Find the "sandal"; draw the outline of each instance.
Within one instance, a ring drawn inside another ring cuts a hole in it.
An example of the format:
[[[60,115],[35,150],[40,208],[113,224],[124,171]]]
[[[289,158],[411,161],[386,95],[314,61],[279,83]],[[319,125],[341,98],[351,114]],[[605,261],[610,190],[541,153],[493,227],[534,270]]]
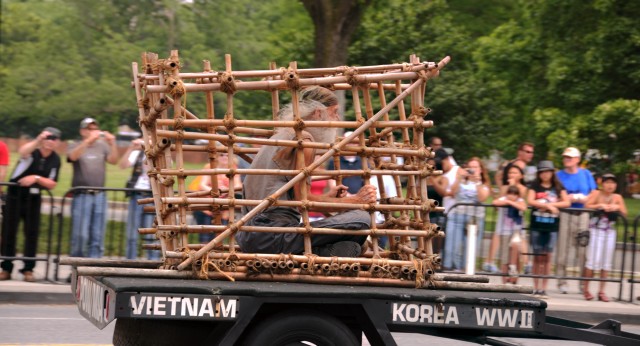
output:
[[[584,293],[584,298],[588,301],[593,300],[594,298],[594,297],[590,292],[586,291]],[[599,297],[600,299],[600,294]]]
[[[598,295],[598,300],[605,302],[609,302],[610,300],[605,294],[604,292],[599,292]]]

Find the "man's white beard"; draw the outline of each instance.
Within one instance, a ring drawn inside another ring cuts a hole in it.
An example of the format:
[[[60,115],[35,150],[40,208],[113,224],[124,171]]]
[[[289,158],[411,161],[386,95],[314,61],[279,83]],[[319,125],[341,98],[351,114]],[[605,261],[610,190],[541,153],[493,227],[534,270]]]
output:
[[[313,137],[315,142],[331,144],[335,143],[336,133],[336,128],[328,128],[314,127],[312,128],[307,128],[306,131],[310,133]]]

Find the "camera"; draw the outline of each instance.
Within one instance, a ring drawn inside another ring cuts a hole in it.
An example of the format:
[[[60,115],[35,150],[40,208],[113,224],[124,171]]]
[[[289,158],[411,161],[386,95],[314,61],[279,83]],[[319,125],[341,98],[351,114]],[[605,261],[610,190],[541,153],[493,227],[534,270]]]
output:
[[[101,131],[100,133],[100,137],[103,138],[105,137],[105,133]]]
[[[472,169],[466,169],[466,170],[469,175],[472,175],[476,172]]]

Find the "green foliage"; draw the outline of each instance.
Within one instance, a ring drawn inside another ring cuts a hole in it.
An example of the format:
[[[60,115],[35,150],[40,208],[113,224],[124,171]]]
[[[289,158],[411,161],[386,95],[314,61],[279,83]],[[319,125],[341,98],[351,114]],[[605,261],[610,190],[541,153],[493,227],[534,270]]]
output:
[[[614,164],[623,165],[633,150],[639,148],[637,95],[640,86],[640,45],[640,2],[619,0],[502,0],[484,1],[462,0],[391,0],[370,2],[348,49],[350,66],[408,61],[408,56],[415,53],[423,60],[436,61],[450,54],[452,61],[439,78],[430,82],[426,91],[427,106],[434,109],[429,116],[437,125],[425,134],[443,137],[446,145],[455,148],[459,161],[472,156],[485,156],[497,148],[507,157],[513,156],[518,142],[529,141],[536,143],[537,159],[557,157],[565,146],[572,145],[584,149],[598,149],[613,159]],[[231,54],[233,70],[266,69],[273,60],[281,68],[296,60],[299,67],[311,67],[314,56],[314,28],[310,17],[300,1],[280,0],[251,1],[196,0],[189,2],[178,0],[4,0],[2,6],[0,70],[0,136],[34,135],[44,126],[55,125],[63,130],[65,138],[76,137],[78,120],[88,115],[97,118],[105,128],[112,131],[123,122],[136,127],[137,110],[131,86],[131,61],[138,61],[141,53],[150,50],[165,58],[172,49],[179,49],[183,71],[202,71],[204,60],[210,60],[213,70],[224,70],[224,54]],[[270,118],[270,94],[238,92],[233,102],[236,116],[243,119]],[[200,116],[205,112],[203,95],[191,94],[187,96],[187,108]],[[226,99],[222,93],[215,93],[215,111],[218,116],[226,112]],[[347,108],[347,115],[353,117],[353,109]]]
[[[3,95],[0,110],[0,136],[34,135],[44,126],[54,124],[62,129],[66,138],[76,137],[78,121],[87,116],[97,118],[105,129],[114,131],[119,124],[136,125],[137,111],[131,89],[131,62],[139,60],[140,54],[145,51],[157,52],[162,57],[168,56],[170,50],[179,48],[184,71],[197,71],[202,69],[202,60],[210,60],[214,69],[224,69],[224,53],[232,54],[234,69],[267,69],[270,61],[277,61],[284,66],[296,58],[308,67],[312,57],[312,27],[309,19],[301,5],[284,0],[265,2],[242,0],[232,2],[220,1],[195,1],[191,4],[177,0],[143,1],[112,0],[95,2],[90,0],[49,0],[3,1],[2,62],[0,69],[0,90]],[[270,118],[269,94],[260,95],[239,93],[233,105],[239,118]],[[187,97],[190,110],[197,114],[205,112],[203,95],[194,94]],[[224,95],[216,95],[216,114],[224,114],[226,107]]]
[[[474,53],[474,59],[478,64],[478,74],[496,94],[501,113],[509,116],[498,120],[504,129],[502,145],[527,140],[534,141],[542,150],[537,150],[538,159],[560,154],[563,147],[570,145],[611,151],[612,147],[604,147],[590,136],[585,136],[584,128],[592,126],[591,113],[600,105],[616,98],[637,99],[633,92],[639,86],[638,73],[639,29],[632,22],[640,13],[640,7],[636,2],[618,1],[598,1],[538,0],[534,1],[520,1],[521,14],[497,28],[489,36],[478,38],[478,46]],[[624,148],[619,141],[617,151]]]
[[[447,145],[456,149],[456,157],[462,161],[472,156],[485,156],[491,144],[495,139],[490,120],[495,115],[494,105],[489,100],[489,91],[473,72],[473,62],[470,58],[470,49],[476,44],[463,27],[455,26],[455,18],[446,1],[396,1],[377,2],[366,12],[359,29],[350,48],[350,62],[355,65],[381,64],[407,61],[410,54],[417,54],[424,61],[438,61],[446,56],[452,56],[452,61],[442,73],[440,78],[430,82],[427,88],[426,98],[427,106],[433,110],[428,117],[435,122],[436,128],[426,131],[426,136],[441,136]]]
[[[599,149],[602,153],[606,153],[613,162],[617,163],[617,167],[613,167],[617,173],[624,172],[626,167],[625,163],[633,157],[633,151],[640,147],[640,138],[639,134],[640,124],[640,101],[619,99],[604,103],[598,106],[588,117],[588,121],[582,124],[579,128],[581,138],[588,138],[590,147]]]

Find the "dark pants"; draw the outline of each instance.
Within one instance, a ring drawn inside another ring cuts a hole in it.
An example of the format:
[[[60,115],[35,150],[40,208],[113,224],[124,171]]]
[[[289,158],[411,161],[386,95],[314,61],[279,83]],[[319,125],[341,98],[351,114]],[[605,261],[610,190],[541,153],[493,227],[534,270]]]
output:
[[[276,254],[281,253],[302,254],[304,250],[304,234],[292,233],[237,232],[236,239],[243,252],[252,253],[271,253]],[[369,229],[371,217],[367,212],[359,210],[352,210],[310,223],[313,228],[330,228],[350,230],[356,230]],[[299,223],[300,215],[290,208],[277,207],[257,215],[247,222],[246,226],[276,227],[305,227]],[[342,241],[354,241],[361,245],[366,241],[367,236],[351,235],[318,234],[311,236],[312,247],[317,247]]]
[[[193,211],[194,218],[197,225],[212,225],[212,217],[206,214],[202,211]],[[198,233],[199,242],[205,244],[213,240],[216,234],[212,232],[210,233]],[[228,225],[228,219],[221,219],[221,225]]]
[[[24,221],[23,228],[25,237],[23,257],[35,257],[36,255],[40,223],[40,216],[41,198],[39,194],[29,194],[27,190],[20,189],[19,193],[9,193],[7,197],[6,203],[3,207],[3,216],[0,252],[2,256],[12,257],[16,256],[16,248],[17,236],[20,220]],[[32,271],[35,266],[35,261],[31,260],[24,260],[24,267],[20,272]],[[0,266],[3,271],[12,272],[13,266],[12,260],[4,260]]]

